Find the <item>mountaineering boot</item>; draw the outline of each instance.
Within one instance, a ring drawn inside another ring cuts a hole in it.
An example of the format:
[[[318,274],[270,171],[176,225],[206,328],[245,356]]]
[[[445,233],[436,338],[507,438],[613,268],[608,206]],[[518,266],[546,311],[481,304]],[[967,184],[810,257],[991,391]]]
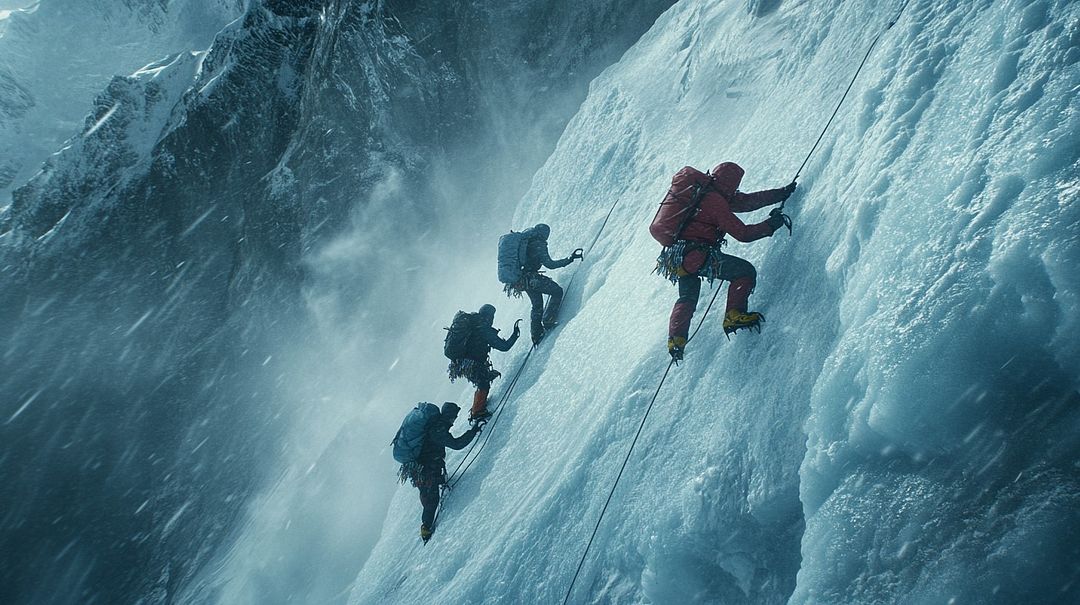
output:
[[[760,323],[765,320],[764,316],[760,313],[756,312],[744,312],[737,309],[729,309],[726,314],[723,323],[723,327],[725,334],[731,334],[742,328],[756,328],[760,333]]]
[[[486,414],[486,415],[471,419],[469,421],[472,428],[483,429],[492,416],[491,414]]]
[[[547,331],[542,327],[537,328],[534,327],[531,336],[533,345],[536,346],[542,341]]]
[[[426,544],[431,537],[433,532],[427,526],[422,524],[420,528],[420,536],[423,542]]]
[[[668,342],[668,352],[675,361],[679,361],[683,360],[687,339],[682,337],[669,337]]]
[[[492,413],[488,411],[486,406],[488,394],[488,390],[483,390],[477,389],[474,394],[474,400],[470,411],[469,420],[471,422],[478,420],[485,420],[491,417]]]

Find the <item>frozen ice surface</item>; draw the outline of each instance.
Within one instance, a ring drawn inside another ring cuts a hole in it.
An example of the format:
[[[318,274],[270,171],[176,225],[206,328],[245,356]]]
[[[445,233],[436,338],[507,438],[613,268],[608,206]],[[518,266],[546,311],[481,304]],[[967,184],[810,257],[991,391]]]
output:
[[[714,310],[662,390],[570,601],[600,603],[779,603],[1064,602],[1078,597],[1080,387],[1080,219],[1079,4],[1064,1],[936,3],[915,0],[878,45],[787,206],[795,222],[795,234],[726,249],[755,263],[760,281],[750,304],[769,318],[762,333],[724,338]],[[650,272],[658,247],[645,230],[672,174],[686,163],[703,169],[728,159],[745,167],[744,191],[788,183],[843,91],[866,47],[897,10],[899,3],[680,2],[659,19],[647,35],[599,78],[517,211],[515,226],[549,222],[553,255],[589,242],[614,198],[621,202],[567,297],[559,333],[536,351],[483,456],[448,499],[435,536],[425,548],[417,537],[420,509],[414,488],[404,486],[395,497],[380,541],[353,587],[351,603],[560,603],[637,423],[666,365],[666,321],[676,291]],[[564,284],[577,266],[552,273]],[[698,317],[712,293],[704,288]]]

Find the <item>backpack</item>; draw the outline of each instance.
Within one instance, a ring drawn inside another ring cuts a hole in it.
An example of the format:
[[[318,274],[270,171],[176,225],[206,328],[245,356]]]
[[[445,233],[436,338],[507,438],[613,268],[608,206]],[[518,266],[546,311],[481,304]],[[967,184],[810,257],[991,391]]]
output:
[[[480,317],[478,313],[469,313],[459,310],[455,315],[449,328],[445,328],[448,332],[444,341],[444,355],[451,360],[458,360],[467,357],[470,337],[480,323]]]
[[[500,237],[498,245],[498,278],[501,283],[512,285],[519,283],[523,276],[522,267],[525,260],[527,246],[529,239],[529,232],[511,232]]]
[[[674,175],[671,187],[668,191],[650,225],[650,233],[663,247],[670,247],[681,238],[683,232],[697,214],[702,199],[709,189],[712,181],[712,176],[687,165]]]
[[[406,415],[395,437],[392,441],[394,459],[403,465],[417,464],[428,426],[431,420],[440,414],[440,408],[433,403],[421,402]]]

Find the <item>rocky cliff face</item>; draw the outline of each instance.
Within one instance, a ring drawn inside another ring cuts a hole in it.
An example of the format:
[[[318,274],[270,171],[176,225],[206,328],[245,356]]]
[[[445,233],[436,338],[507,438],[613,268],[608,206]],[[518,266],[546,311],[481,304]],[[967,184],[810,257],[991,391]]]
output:
[[[141,0],[90,2],[75,0],[46,0],[39,2],[15,2],[23,8],[0,14],[0,47],[0,205],[7,205],[10,193],[37,172],[42,162],[76,132],[92,101],[114,74],[128,74],[173,52],[206,49],[216,32],[242,12],[241,0]]]
[[[671,2],[656,1],[621,10],[612,3],[584,7],[563,3],[433,3],[267,0],[249,3],[241,18],[218,33],[209,52],[182,50],[108,83],[80,128],[13,197],[0,216],[2,391],[10,404],[3,422],[4,517],[3,582],[8,602],[168,600],[241,529],[254,493],[276,482],[297,442],[286,438],[296,426],[321,419],[311,382],[379,385],[386,366],[357,366],[358,356],[397,357],[436,276],[477,249],[475,233],[504,219],[582,97],[588,80],[625,50]],[[18,120],[32,104],[28,86],[9,72],[3,83],[6,120]],[[164,28],[169,6],[153,4],[138,12]],[[351,580],[365,550],[337,573]],[[18,180],[23,165],[8,161],[5,178]],[[377,516],[386,501],[369,504]]]

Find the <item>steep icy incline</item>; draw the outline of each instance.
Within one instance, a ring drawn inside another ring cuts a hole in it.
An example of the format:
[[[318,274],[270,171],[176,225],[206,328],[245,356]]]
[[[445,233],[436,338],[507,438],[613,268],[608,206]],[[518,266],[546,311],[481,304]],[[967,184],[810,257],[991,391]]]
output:
[[[769,318],[762,333],[724,339],[715,310],[665,385],[596,539],[570,602],[615,603],[1054,603],[1080,600],[1080,407],[1080,274],[1079,5],[1062,0],[942,3],[913,0],[896,26],[884,36],[789,203],[795,234],[726,249],[757,264],[760,280],[751,304]],[[687,163],[703,168],[734,159],[747,169],[744,191],[786,184],[825,122],[869,43],[899,7],[898,3],[681,2],[667,12],[638,44],[594,82],[586,101],[521,203],[513,225],[550,222],[555,255],[588,243],[614,198],[621,204],[569,292],[560,332],[535,352],[487,448],[447,501],[435,537],[425,548],[417,538],[420,508],[413,487],[400,488],[381,538],[353,587],[351,603],[438,603],[561,602],[631,437],[665,366],[666,321],[676,291],[650,272],[658,247],[645,230],[673,172]],[[506,375],[525,355],[521,350],[499,365]],[[573,269],[554,272],[565,283]]]
[[[41,163],[77,132],[91,102],[113,75],[130,73],[169,54],[207,48],[214,34],[241,12],[242,0],[43,0],[15,4],[26,9],[12,11],[0,24],[0,208],[8,204],[11,192],[39,170]]]
[[[205,52],[176,52],[108,83],[83,111],[82,127],[0,209],[0,397],[5,404],[0,422],[0,602],[341,602],[379,532],[394,487],[377,480],[394,470],[378,453],[398,418],[389,402],[463,390],[444,381],[437,330],[457,309],[478,306],[494,281],[483,255],[586,92],[588,82],[633,43],[674,0],[648,0],[629,9],[614,2],[429,2],[338,0],[251,0]],[[180,4],[116,0],[137,12]]]

